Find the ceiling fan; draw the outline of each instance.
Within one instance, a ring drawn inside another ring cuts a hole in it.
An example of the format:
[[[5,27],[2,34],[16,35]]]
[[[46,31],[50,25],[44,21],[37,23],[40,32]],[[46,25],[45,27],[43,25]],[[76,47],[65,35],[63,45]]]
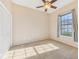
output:
[[[57,1],[58,0],[50,0],[52,1],[47,0],[43,0],[41,1],[45,4],[44,5],[36,7],[36,8],[40,8],[45,7],[45,12],[47,12],[48,8],[52,8],[56,9],[57,7],[52,5],[53,3]]]

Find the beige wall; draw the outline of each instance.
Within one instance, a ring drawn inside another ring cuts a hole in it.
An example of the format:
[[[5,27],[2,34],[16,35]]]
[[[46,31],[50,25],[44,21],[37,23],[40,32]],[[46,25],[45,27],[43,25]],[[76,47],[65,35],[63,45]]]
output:
[[[13,45],[16,45],[30,42],[37,41],[38,38],[38,40],[48,38],[48,35],[51,36],[49,37],[58,41],[61,41],[70,45],[76,46],[76,45],[73,40],[72,38],[63,38],[65,37],[61,38],[62,37],[58,38],[57,37],[57,23],[58,15],[64,13],[66,11],[74,9],[76,10],[76,14],[78,17],[77,12],[77,2],[74,2],[56,11],[49,15],[45,14],[46,13],[39,12],[35,10],[28,8],[26,8],[22,6],[16,5],[11,3],[11,0],[0,0],[1,1],[3,2],[9,11],[12,11],[13,21],[13,38],[12,42],[13,40]],[[48,34],[49,32],[50,31],[50,35]],[[49,29],[50,27],[50,30],[47,30]]]
[[[77,1],[75,1],[70,4],[66,6],[65,6],[62,8],[54,12],[50,15],[50,35],[51,39],[57,40],[58,41],[63,42],[70,45],[74,46],[78,46],[76,45],[78,44],[74,43],[74,39],[73,38],[63,37],[59,37],[58,39],[57,34],[57,28],[58,16],[59,15],[70,10],[75,9],[76,11],[76,17],[77,15]]]
[[[13,13],[13,45],[17,45],[21,44],[28,43],[40,40],[45,39],[49,38],[48,37],[48,15],[44,13],[38,11],[25,7],[19,5],[13,4],[13,5],[12,9],[13,7],[12,13],[13,11],[12,15]]]

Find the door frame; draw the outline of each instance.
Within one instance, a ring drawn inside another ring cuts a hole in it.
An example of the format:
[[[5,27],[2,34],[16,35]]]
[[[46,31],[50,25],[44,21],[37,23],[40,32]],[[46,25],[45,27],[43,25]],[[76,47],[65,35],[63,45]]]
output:
[[[8,13],[11,19],[10,22],[10,30],[11,28],[10,33],[10,39],[11,37],[10,42],[10,48],[12,45],[12,14],[11,13],[7,8],[4,3],[0,1],[0,4],[4,10]]]

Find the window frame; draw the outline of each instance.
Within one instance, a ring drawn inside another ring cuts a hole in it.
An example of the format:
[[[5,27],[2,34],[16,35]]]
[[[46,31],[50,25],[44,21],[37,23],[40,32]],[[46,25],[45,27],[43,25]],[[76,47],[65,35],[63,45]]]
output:
[[[72,10],[70,11],[68,11],[59,15],[58,16],[58,37],[65,37],[74,38],[74,33],[73,24],[74,16],[73,18],[74,14]],[[69,14],[72,13],[72,29],[71,27],[72,32],[72,36],[66,36],[61,34],[61,24],[60,20],[61,22],[60,17],[61,17],[65,15]]]

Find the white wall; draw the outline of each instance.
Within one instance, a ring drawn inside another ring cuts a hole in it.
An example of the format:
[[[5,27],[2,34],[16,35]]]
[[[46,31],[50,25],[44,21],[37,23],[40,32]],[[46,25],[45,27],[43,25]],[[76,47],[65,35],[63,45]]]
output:
[[[0,1],[0,59],[2,59],[4,55],[8,50],[10,47],[11,42],[10,44],[11,37],[11,32],[10,31],[11,29],[10,24],[11,26],[10,22],[11,18],[9,14],[2,3]]]
[[[69,5],[64,7],[57,11],[53,13],[49,16],[50,18],[50,22],[49,21],[48,14],[47,14],[40,12],[39,12],[35,10],[33,10],[29,8],[25,8],[25,7],[13,4],[10,2],[12,0],[0,0],[1,1],[3,2],[10,12],[11,11],[12,11],[13,19],[13,38],[12,42],[13,40],[13,45],[17,45],[31,42],[36,41],[43,39],[47,39],[49,36],[49,26],[50,28],[50,36],[51,38],[56,40],[59,41],[63,42],[70,45],[76,46],[76,45],[73,40],[74,39],[66,38],[57,38],[57,18],[58,14],[59,14],[68,10],[70,10],[74,8],[77,10],[77,2],[74,2]],[[10,33],[11,35],[10,30],[11,30],[10,27],[10,23],[11,19],[9,15],[5,10],[4,8],[3,10],[3,6],[2,8],[0,4],[0,59],[1,59],[5,52],[9,49],[10,45],[10,38],[11,40]],[[50,24],[50,27],[49,25]]]
[[[69,45],[77,47],[77,43],[75,43],[73,38],[65,37],[57,37],[57,29],[58,23],[57,25],[58,19],[58,15],[59,15],[70,10],[75,9],[76,17],[78,16],[77,13],[77,1],[75,1],[71,3],[70,4],[65,6],[62,8],[58,10],[57,10],[50,15],[50,35],[51,39],[53,39],[64,43]]]
[[[26,7],[20,6],[22,5],[12,4],[13,6],[12,7],[13,21],[13,45],[17,45],[21,44],[28,43],[44,39],[49,39],[47,38],[51,39],[49,38],[65,43],[69,45],[76,46],[77,46],[77,43],[75,43],[73,38],[63,37],[59,37],[58,39],[57,34],[57,25],[58,15],[70,10],[75,9],[76,11],[76,17],[77,15],[77,1],[75,1],[73,2],[68,5],[64,6],[64,7],[57,10],[51,14],[48,15],[48,14],[37,11]]]
[[[48,39],[48,15],[44,13],[38,11],[25,7],[19,5],[13,4],[12,10],[13,8],[12,13],[13,11],[12,15],[13,13],[13,45],[17,45],[21,44],[28,43],[40,40],[47,39]]]
[[[11,0],[0,0],[5,6],[9,11],[10,13],[11,11],[12,4]]]

